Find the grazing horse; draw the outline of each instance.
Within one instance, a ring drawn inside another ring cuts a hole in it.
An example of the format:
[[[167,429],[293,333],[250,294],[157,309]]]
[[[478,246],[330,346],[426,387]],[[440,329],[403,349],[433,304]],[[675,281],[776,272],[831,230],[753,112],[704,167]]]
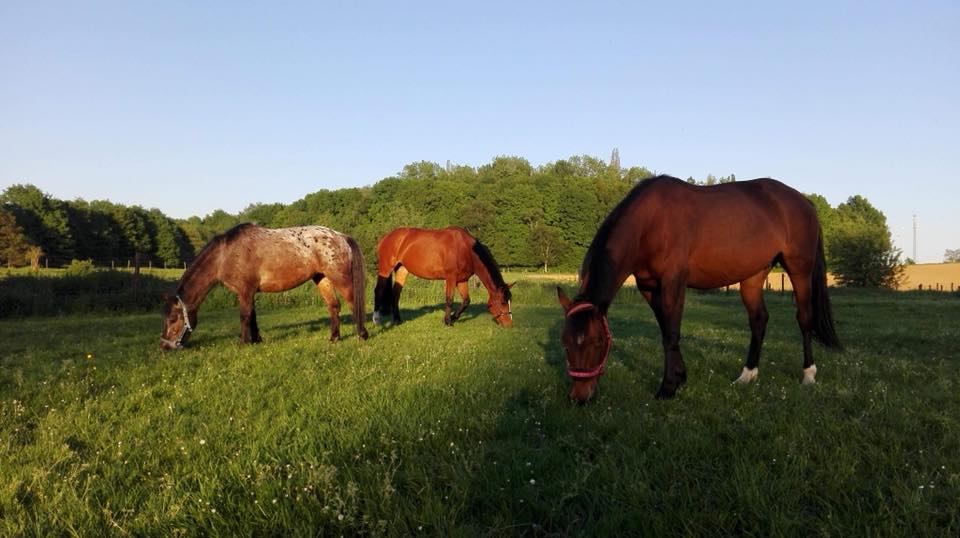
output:
[[[511,290],[512,284],[506,284],[494,259],[488,248],[460,227],[450,227],[440,230],[402,227],[395,229],[382,238],[378,245],[378,280],[375,291],[375,303],[374,322],[379,323],[380,316],[385,316],[393,312],[394,323],[400,323],[399,300],[408,272],[422,278],[445,281],[445,308],[444,323],[451,326],[470,304],[468,280],[475,273],[488,291],[488,310],[501,327],[512,327]],[[451,314],[454,289],[459,291],[462,301],[458,310]]]
[[[162,349],[181,348],[185,340],[197,326],[197,310],[213,286],[219,282],[238,296],[241,324],[240,340],[244,343],[261,343],[253,298],[258,291],[279,292],[291,289],[310,279],[314,281],[328,306],[331,318],[331,342],[340,337],[339,302],[335,290],[345,299],[352,310],[359,338],[365,339],[368,334],[364,326],[365,285],[366,279],[362,252],[353,238],[329,228],[318,226],[270,229],[245,222],[214,238],[204,247],[182,277],[175,296],[166,296],[163,310],[164,326],[160,344]]]
[[[826,282],[826,271],[821,232],[815,209],[801,193],[775,180],[767,178],[705,187],[692,185],[666,175],[642,181],[616,206],[599,228],[580,268],[580,290],[572,301],[558,286],[558,296],[566,317],[561,339],[566,350],[568,373],[572,377],[571,398],[584,404],[593,394],[613,343],[607,323],[607,311],[617,291],[629,276],[635,276],[637,287],[651,307],[661,330],[664,353],[664,376],[656,398],[671,398],[686,379],[686,371],[679,347],[685,288],[708,289],[739,283],[742,301],[746,308],[752,336],[745,366],[737,382],[746,383],[755,380],[768,317],[762,293],[768,272],[776,262],[782,265],[792,281],[803,345],[803,384],[815,382],[816,368],[811,350],[811,335],[830,348],[842,347],[835,333]]]

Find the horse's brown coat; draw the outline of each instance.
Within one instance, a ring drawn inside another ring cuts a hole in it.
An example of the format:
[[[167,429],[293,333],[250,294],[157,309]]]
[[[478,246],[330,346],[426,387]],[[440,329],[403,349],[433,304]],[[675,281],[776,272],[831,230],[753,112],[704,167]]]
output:
[[[366,338],[367,334],[364,324],[365,276],[362,253],[353,239],[337,231],[321,226],[270,229],[250,224],[241,224],[210,241],[183,275],[175,297],[168,297],[164,308],[165,322],[161,345],[165,348],[177,347],[169,344],[183,328],[183,314],[178,305],[181,300],[186,304],[192,327],[196,327],[196,311],[215,283],[220,282],[239,297],[241,319],[241,340],[246,343],[260,341],[253,298],[257,292],[278,292],[291,289],[310,279],[314,280],[329,309],[331,317],[331,341],[339,338],[339,301],[334,290],[340,294],[352,309],[359,337]]]
[[[441,230],[403,227],[395,229],[384,236],[378,244],[378,281],[376,289],[375,308],[379,314],[385,315],[393,312],[394,320],[399,322],[399,298],[408,272],[422,278],[445,281],[445,311],[444,322],[449,325],[456,321],[470,303],[467,281],[475,273],[488,291],[488,309],[496,322],[505,327],[512,326],[511,296],[510,286],[505,284],[496,263],[488,249],[461,227],[449,227]],[[461,306],[455,313],[451,314],[454,289],[459,290],[462,300]],[[396,272],[396,282],[392,282],[394,272]]]
[[[685,288],[711,289],[739,282],[741,296],[748,313],[752,337],[746,364],[748,369],[756,369],[768,316],[763,300],[763,284],[774,262],[783,265],[793,284],[803,342],[804,368],[812,367],[811,335],[829,346],[840,347],[834,329],[826,287],[826,273],[819,225],[813,205],[800,193],[778,181],[767,178],[706,187],[694,186],[675,178],[662,176],[642,182],[612,211],[598,231],[583,261],[579,294],[572,301],[558,288],[561,304],[567,312],[575,303],[588,302],[596,307],[568,317],[562,335],[570,368],[588,370],[600,362],[599,351],[605,344],[600,325],[615,294],[627,277],[633,275],[639,289],[653,310],[662,332],[665,358],[664,377],[657,397],[670,398],[687,377],[679,347]],[[584,403],[592,396],[597,384],[597,377],[572,381],[571,397]]]

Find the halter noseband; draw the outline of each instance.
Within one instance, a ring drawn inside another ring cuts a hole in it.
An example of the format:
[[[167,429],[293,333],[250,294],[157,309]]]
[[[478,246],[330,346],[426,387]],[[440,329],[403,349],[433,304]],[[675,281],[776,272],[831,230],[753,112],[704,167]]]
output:
[[[579,380],[588,380],[603,375],[605,371],[605,364],[609,356],[613,344],[613,340],[606,316],[601,316],[601,320],[605,335],[607,344],[602,358],[599,364],[593,368],[575,368],[570,365],[569,356],[567,358],[567,367],[568,375],[573,378]],[[568,310],[565,317],[569,318],[574,314],[585,311],[596,309],[592,303],[583,302],[575,305]]]
[[[183,347],[182,342],[183,338],[188,331],[192,333],[193,329],[190,323],[187,307],[184,301],[176,294],[176,298],[181,309],[184,320],[184,324],[175,340],[171,340],[161,337],[161,342],[178,349]]]
[[[508,308],[506,312],[502,311],[497,314],[493,316],[493,321],[496,322],[498,321],[500,317],[505,316],[509,316],[512,321],[512,308],[511,301],[508,300]]]

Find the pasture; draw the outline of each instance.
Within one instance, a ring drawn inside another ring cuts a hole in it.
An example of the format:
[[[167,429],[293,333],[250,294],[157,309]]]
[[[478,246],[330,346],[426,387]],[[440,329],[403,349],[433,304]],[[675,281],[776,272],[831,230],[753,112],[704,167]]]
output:
[[[263,345],[238,346],[239,316],[221,289],[200,309],[200,323],[186,351],[163,354],[158,348],[160,313],[102,313],[0,320],[0,535],[442,535],[446,536],[678,534],[817,535],[956,535],[960,530],[960,298],[957,294],[833,291],[834,312],[845,353],[830,353],[817,346],[818,385],[800,386],[800,339],[790,295],[766,294],[771,317],[757,385],[730,386],[741,370],[749,339],[745,313],[736,293],[688,293],[682,345],[689,374],[688,383],[671,402],[652,399],[662,374],[661,340],[653,316],[634,290],[625,287],[609,313],[615,344],[597,400],[585,407],[571,405],[559,337],[562,317],[551,282],[522,279],[514,290],[515,327],[504,331],[490,321],[484,290],[471,290],[475,301],[458,324],[442,326],[442,284],[411,278],[401,303],[406,323],[384,329],[370,325],[371,339],[359,342],[346,314],[342,342],[330,345],[327,313],[309,286],[257,300]]]

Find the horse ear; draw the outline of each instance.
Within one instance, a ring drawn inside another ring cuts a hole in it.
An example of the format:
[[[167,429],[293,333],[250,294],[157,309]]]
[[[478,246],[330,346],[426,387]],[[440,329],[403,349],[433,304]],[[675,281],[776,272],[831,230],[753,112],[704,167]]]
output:
[[[564,310],[565,311],[569,310],[571,305],[571,301],[565,293],[560,286],[557,286],[557,292],[559,301]]]

